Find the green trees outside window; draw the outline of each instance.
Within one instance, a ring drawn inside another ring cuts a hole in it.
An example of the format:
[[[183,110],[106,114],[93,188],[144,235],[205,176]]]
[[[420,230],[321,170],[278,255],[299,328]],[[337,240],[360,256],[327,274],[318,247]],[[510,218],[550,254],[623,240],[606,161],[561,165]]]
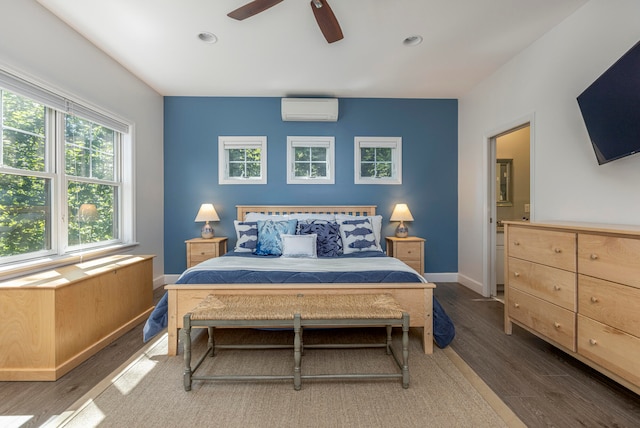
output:
[[[243,149],[228,149],[229,157],[229,177],[236,178],[257,178],[261,177],[261,149]]]
[[[370,178],[391,178],[393,175],[393,168],[392,149],[384,147],[367,147],[365,148],[361,148],[361,177]]]
[[[327,177],[328,173],[327,163],[327,149],[323,147],[294,147],[294,174],[296,178],[322,178]]]
[[[118,204],[121,183],[119,179],[119,157],[120,133],[87,120],[49,108],[26,97],[0,89],[0,99],[2,115],[1,132],[0,195],[0,263],[10,257],[28,258],[50,253],[63,253],[74,247],[119,239]],[[80,219],[78,214],[83,203],[96,207],[93,215]]]

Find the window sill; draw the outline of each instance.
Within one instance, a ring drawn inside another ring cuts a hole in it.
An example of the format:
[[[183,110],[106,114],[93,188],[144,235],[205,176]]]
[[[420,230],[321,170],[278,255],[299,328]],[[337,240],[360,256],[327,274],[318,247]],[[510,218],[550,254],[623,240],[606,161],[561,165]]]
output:
[[[107,247],[69,254],[62,256],[56,256],[46,257],[26,262],[8,264],[4,266],[0,266],[0,281],[5,280],[19,276],[32,274],[44,270],[57,268],[63,266],[84,262],[108,255],[125,252],[139,245],[139,243],[135,242],[133,243],[112,245]]]

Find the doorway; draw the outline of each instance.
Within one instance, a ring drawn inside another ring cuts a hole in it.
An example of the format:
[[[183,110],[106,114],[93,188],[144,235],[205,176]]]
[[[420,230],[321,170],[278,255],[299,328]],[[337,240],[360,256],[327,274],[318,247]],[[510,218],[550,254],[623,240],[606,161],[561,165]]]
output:
[[[489,205],[491,209],[489,228],[490,244],[489,258],[490,286],[490,296],[499,300],[503,301],[504,297],[505,270],[504,255],[504,230],[501,222],[508,220],[520,220],[529,221],[531,216],[531,126],[528,122],[498,134],[489,139],[490,155]]]

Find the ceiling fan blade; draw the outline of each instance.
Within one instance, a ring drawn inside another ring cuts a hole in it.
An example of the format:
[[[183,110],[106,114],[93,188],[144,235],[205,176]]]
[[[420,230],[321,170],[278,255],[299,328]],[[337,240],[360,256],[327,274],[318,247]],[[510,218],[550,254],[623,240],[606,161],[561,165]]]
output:
[[[243,20],[247,18],[251,17],[269,8],[270,8],[283,1],[284,0],[254,0],[227,14],[227,16],[237,20]]]
[[[337,41],[343,39],[343,34],[339,24],[332,10],[326,0],[312,0],[310,4],[319,27],[328,43],[332,43]]]

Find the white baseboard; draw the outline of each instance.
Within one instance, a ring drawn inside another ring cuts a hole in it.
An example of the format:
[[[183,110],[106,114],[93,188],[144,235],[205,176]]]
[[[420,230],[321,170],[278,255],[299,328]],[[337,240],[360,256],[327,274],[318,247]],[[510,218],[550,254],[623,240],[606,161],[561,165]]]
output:
[[[481,295],[484,295],[483,286],[483,284],[472,279],[464,275],[460,274],[458,274],[458,282],[463,285]]]
[[[162,275],[153,279],[153,288],[154,290],[166,284],[166,275]]]
[[[424,273],[423,275],[427,281],[434,283],[441,282],[458,282],[458,273],[453,272],[449,273]]]
[[[165,274],[164,277],[164,281],[162,285],[169,284],[173,284],[177,281],[180,276],[180,274]],[[155,283],[154,286],[155,288]]]

